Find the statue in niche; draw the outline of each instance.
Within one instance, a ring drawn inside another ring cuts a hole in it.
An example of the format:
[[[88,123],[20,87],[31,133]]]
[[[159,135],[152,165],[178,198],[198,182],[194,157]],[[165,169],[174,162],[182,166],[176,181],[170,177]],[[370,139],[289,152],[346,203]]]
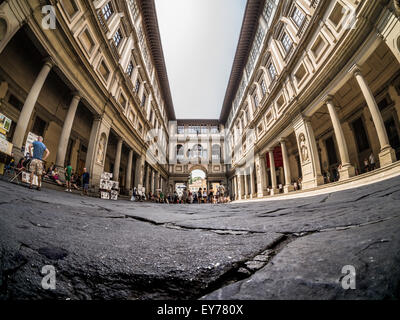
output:
[[[96,159],[99,164],[103,165],[105,152],[106,144],[106,137],[104,133],[101,136],[98,147],[97,158],[98,159]]]
[[[308,160],[309,158],[309,154],[305,136],[302,132],[299,136],[299,144],[302,158],[302,162],[304,162]]]

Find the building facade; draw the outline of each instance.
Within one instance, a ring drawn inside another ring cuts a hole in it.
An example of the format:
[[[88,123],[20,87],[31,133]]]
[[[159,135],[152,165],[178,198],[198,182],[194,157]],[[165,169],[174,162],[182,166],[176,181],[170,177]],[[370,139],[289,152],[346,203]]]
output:
[[[51,153],[46,165],[54,163],[61,169],[69,162],[78,173],[85,167],[91,172],[91,183],[93,188],[97,187],[102,172],[112,172],[115,180],[119,180],[121,189],[126,192],[139,185],[145,186],[147,191],[166,187],[168,179],[168,166],[157,160],[163,155],[150,146],[156,142],[149,140],[149,132],[158,130],[157,144],[160,150],[166,150],[168,143],[168,121],[175,119],[153,1],[98,0],[94,1],[78,0],[45,1],[33,0],[9,0],[0,2],[0,86],[1,112],[13,121],[13,125],[7,137],[13,143],[14,155],[21,157],[21,149],[25,143],[29,132],[42,136]]]
[[[229,143],[232,154],[232,167],[228,174],[231,191],[236,199],[259,197],[276,194],[280,183],[284,192],[292,191],[296,182],[300,181],[303,189],[314,188],[324,183],[328,177],[337,175],[342,181],[364,171],[364,162],[374,162],[382,168],[398,160],[400,153],[400,21],[396,1],[373,1],[343,0],[321,1],[311,0],[281,1],[269,0],[264,1],[248,1],[245,18],[220,120],[231,133]],[[254,162],[243,165],[243,160],[250,151],[254,154]],[[245,145],[242,141],[250,141]]]
[[[211,183],[223,183],[234,199],[247,199],[276,194],[280,184],[284,192],[291,192],[298,181],[304,189],[314,188],[326,182],[327,177],[337,175],[341,181],[363,172],[365,160],[375,159],[377,166],[388,166],[400,157],[400,26],[398,1],[394,0],[248,0],[238,45],[220,117],[214,120],[176,120],[168,80],[159,32],[154,0],[0,0],[0,112],[13,121],[6,138],[13,144],[14,156],[21,157],[29,132],[43,137],[51,153],[47,165],[53,163],[62,169],[69,162],[78,173],[85,167],[91,172],[91,187],[97,189],[102,172],[112,172],[125,194],[135,187],[144,186],[147,191],[173,192],[177,183],[187,183],[192,171],[199,169],[205,171],[208,188]]]

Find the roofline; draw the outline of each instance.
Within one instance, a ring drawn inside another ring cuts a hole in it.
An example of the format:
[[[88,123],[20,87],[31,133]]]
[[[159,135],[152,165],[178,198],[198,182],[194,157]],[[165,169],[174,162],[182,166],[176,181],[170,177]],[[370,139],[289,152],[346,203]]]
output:
[[[243,71],[246,65],[259,23],[259,18],[262,12],[266,0],[248,0],[247,2],[239,39],[228,84],[222,108],[219,120],[221,123],[225,124],[232,106],[232,103],[239,86],[243,75]]]
[[[220,123],[219,119],[177,119],[177,123],[178,125],[185,124],[189,124],[194,125],[209,124],[216,125],[220,124]]]
[[[155,4],[154,0],[139,0],[138,2],[141,9],[144,28],[145,30],[146,36],[150,45],[150,49],[157,73],[169,120],[175,120],[176,118],[171,93],[162,45],[159,28]]]

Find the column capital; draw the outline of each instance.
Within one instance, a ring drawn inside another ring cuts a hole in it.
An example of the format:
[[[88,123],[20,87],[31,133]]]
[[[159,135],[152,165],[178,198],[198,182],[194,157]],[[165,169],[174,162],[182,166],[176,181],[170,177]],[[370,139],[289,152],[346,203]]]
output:
[[[333,104],[333,95],[329,94],[327,94],[324,98],[325,103],[328,104],[328,103]]]
[[[360,68],[358,64],[354,64],[354,66],[353,64],[349,70],[349,73],[353,74],[354,76],[361,75],[362,75]]]
[[[55,62],[51,57],[47,57],[45,58],[41,61],[45,64],[43,65],[48,65],[51,69],[54,65],[55,67]]]
[[[279,139],[280,144],[284,144],[288,141],[286,137],[283,137]]]
[[[82,97],[81,93],[77,90],[75,90],[71,92],[71,94],[74,100],[75,99],[79,99],[79,101]]]

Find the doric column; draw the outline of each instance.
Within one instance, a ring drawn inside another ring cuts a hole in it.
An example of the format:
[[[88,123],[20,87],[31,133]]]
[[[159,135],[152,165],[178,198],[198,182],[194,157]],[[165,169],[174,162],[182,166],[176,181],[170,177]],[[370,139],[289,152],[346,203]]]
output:
[[[144,172],[144,166],[145,156],[142,155],[136,158],[135,173],[135,177],[134,186],[137,187],[139,186],[137,185],[142,185],[142,187],[146,187],[143,184],[144,176],[143,178]]]
[[[78,94],[74,94],[67,113],[62,130],[58,145],[58,148],[56,158],[56,165],[59,167],[64,167],[65,163],[65,158],[69,140],[71,131],[75,116],[77,108],[81,98]]]
[[[380,163],[381,167],[392,163],[396,161],[396,157],[394,149],[390,145],[389,141],[385,127],[384,122],[379,109],[372,92],[361,72],[358,66],[353,66],[352,70],[366,101],[372,117],[377,133],[380,144],[381,149],[379,155]]]
[[[265,154],[258,154],[255,159],[256,170],[257,186],[257,197],[262,197],[267,195],[267,180],[266,161]]]
[[[250,168],[250,185],[251,189],[250,196],[251,199],[256,196],[257,192],[255,188],[254,173],[254,164],[253,167]]]
[[[123,142],[122,138],[119,138],[118,140],[116,153],[114,166],[113,175],[113,181],[119,181],[119,176],[120,166],[122,147]]]
[[[249,194],[248,189],[247,173],[247,171],[246,169],[244,176],[243,174],[244,184],[244,198],[247,199]]]
[[[272,188],[270,194],[271,195],[273,195],[279,193],[279,191],[277,188],[277,181],[275,164],[274,159],[273,149],[270,149],[268,150],[270,163],[271,177],[271,184]]]
[[[155,189],[154,186],[155,188],[154,184],[155,172],[152,168],[151,171],[151,176],[150,185],[149,187],[151,188],[151,192],[154,194]]]
[[[129,151],[128,160],[126,174],[126,189],[129,191],[132,187],[132,167],[133,155],[133,151],[132,149]]]
[[[294,190],[294,188],[291,184],[291,175],[289,159],[286,143],[286,141],[285,139],[281,139],[280,141],[282,152],[283,161],[285,182],[284,188],[284,192],[287,193]]]
[[[15,149],[21,149],[25,135],[28,125],[30,119],[39,95],[46,79],[49,73],[53,66],[53,63],[49,58],[45,63],[35,81],[28,95],[21,112],[17,123],[12,143],[13,143]]]
[[[240,200],[242,199],[242,189],[241,178],[240,174],[238,174],[236,175],[237,183],[237,199]]]
[[[234,198],[236,201],[238,192],[237,181],[236,176],[234,176],[232,180],[233,182],[234,194]]]
[[[340,180],[344,180],[349,178],[355,175],[355,168],[351,165],[348,150],[347,145],[342,127],[340,123],[339,117],[336,110],[331,96],[328,96],[326,102],[333,126],[337,143],[338,143],[339,152],[341,160],[342,168],[339,173]]]

